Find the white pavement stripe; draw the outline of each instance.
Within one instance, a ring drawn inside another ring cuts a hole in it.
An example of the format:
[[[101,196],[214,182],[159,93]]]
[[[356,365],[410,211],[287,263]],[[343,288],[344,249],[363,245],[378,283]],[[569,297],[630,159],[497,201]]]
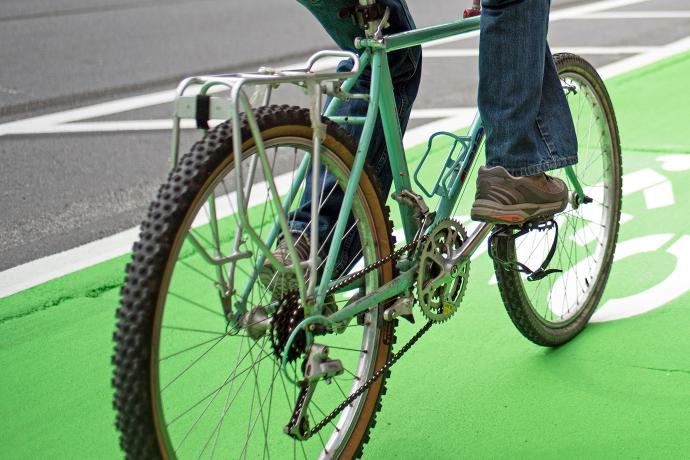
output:
[[[128,253],[137,239],[139,231],[138,226],[111,236],[62,252],[35,260],[0,272],[0,299],[51,280]],[[434,132],[441,130],[455,130],[470,123],[474,114],[474,109],[466,109],[462,115],[430,123],[408,130],[405,136],[404,143],[406,148],[422,143]]]
[[[627,6],[636,4],[649,2],[651,0],[606,0],[598,2],[585,4],[552,12],[550,15],[550,20],[553,21],[565,19],[577,18],[581,16],[598,12]]]
[[[572,19],[582,19],[586,20],[591,19],[660,19],[683,19],[690,18],[690,11],[678,10],[669,10],[667,11],[614,11],[600,12],[587,14],[583,16],[575,17]]]
[[[477,108],[467,108],[461,113],[453,117],[446,118],[429,123],[406,131],[403,141],[404,148],[408,149],[418,145],[426,143],[429,137],[434,133],[440,131],[455,131],[463,127],[469,126],[473,120],[477,112]]]
[[[649,0],[605,0],[603,1],[563,9],[555,11],[550,14],[550,22],[567,19],[579,18],[584,15],[621,7],[651,1]],[[458,36],[450,37],[423,44],[423,48],[427,48],[469,39],[479,36],[479,31],[469,33]]]
[[[40,132],[48,127],[60,124],[110,115],[171,102],[175,96],[175,90],[168,90],[144,95],[130,97],[70,110],[36,117],[29,118],[8,123],[0,124],[0,136],[17,132],[29,133]],[[36,131],[28,131],[33,127]]]
[[[153,93],[129,97],[55,113],[0,124],[0,136],[12,134],[42,134],[72,132],[86,132],[97,131],[91,123],[73,124],[71,128],[60,129],[61,125],[83,120],[107,116],[158,105],[170,103],[175,99],[176,90],[166,90]],[[334,68],[340,59],[326,58],[317,62],[314,67],[315,70],[322,70]],[[138,130],[130,124],[137,121],[121,122],[125,131]],[[111,125],[103,125],[105,131],[116,131],[114,122],[107,122]],[[285,66],[285,68],[299,68],[304,67],[304,63],[296,63]],[[222,89],[211,89],[209,93],[222,91]],[[164,129],[170,129],[170,125]]]
[[[458,108],[443,108],[421,109],[412,109],[410,117],[412,119],[446,118],[449,117],[465,117],[469,116],[472,117],[476,111],[476,107],[460,107]]]
[[[636,54],[654,51],[659,47],[645,46],[576,46],[572,47],[559,47],[551,49],[553,53],[566,52],[582,55],[606,55],[629,54]],[[456,48],[454,49],[431,49],[425,50],[423,54],[425,58],[469,57],[477,57],[480,51],[476,48],[470,48],[460,49]]]
[[[653,63],[684,52],[690,49],[690,36],[679,40],[658,48],[652,51],[627,58],[607,65],[597,70],[603,79],[608,79],[632,70],[640,68]]]
[[[135,120],[84,122],[69,123],[52,125],[52,124],[34,126],[29,124],[20,125],[8,128],[3,134],[23,135],[34,134],[79,133],[112,132],[166,131],[171,130],[173,125],[172,119],[152,119],[150,120]],[[448,118],[446,117],[465,116],[469,112],[475,113],[475,108],[461,108],[418,109],[411,112],[411,119]],[[180,129],[196,129],[196,124],[194,120],[181,120]],[[208,124],[212,127],[224,120],[210,120]]]
[[[138,237],[139,229],[135,227],[103,239],[97,240],[79,247],[29,262],[7,270],[0,273],[0,299],[21,291],[54,279],[120,256],[128,252]]]
[[[138,228],[133,228],[114,235],[73,249],[49,256],[0,272],[0,299],[59,277],[127,253],[138,235]],[[628,58],[606,66],[598,70],[603,78],[610,78],[683,52],[690,49],[690,36],[652,51]],[[437,121],[409,130],[406,134],[404,142],[406,148],[422,143],[434,132],[441,130],[451,130],[468,125],[472,118],[474,110],[466,109],[466,112],[459,116]],[[581,10],[590,7],[590,11],[585,11],[581,14],[592,12],[591,8],[597,5],[604,9],[638,3],[648,0],[609,0],[597,3],[569,9],[567,11]],[[164,92],[154,93],[160,97]]]
[[[130,97],[71,110],[0,124],[0,136],[11,134],[19,134],[69,132],[71,131],[57,131],[50,126],[115,114],[170,102],[174,99],[175,90],[167,90],[154,93]],[[577,18],[581,16],[620,7],[649,1],[651,0],[604,0],[602,1],[560,10],[551,13],[550,18],[552,22],[564,19]],[[441,45],[471,38],[478,36],[478,31],[455,37],[451,37],[424,44],[425,48]],[[334,66],[335,60],[325,60],[319,63],[319,68]],[[299,64],[285,66],[285,68],[294,68],[303,66]]]

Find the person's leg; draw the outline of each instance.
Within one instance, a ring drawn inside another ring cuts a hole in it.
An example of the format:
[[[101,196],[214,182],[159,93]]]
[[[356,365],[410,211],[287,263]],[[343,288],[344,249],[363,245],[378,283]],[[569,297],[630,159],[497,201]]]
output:
[[[405,132],[411,109],[419,87],[421,72],[421,47],[417,47],[390,53],[389,59],[401,129]],[[356,4],[353,0],[328,1],[322,0],[299,0],[320,22],[338,45],[343,49],[354,51],[354,39],[364,33],[349,19],[342,19],[337,15],[341,9]],[[367,162],[377,177],[385,197],[391,188],[392,178],[380,116],[377,121],[367,156]],[[338,187],[331,193],[336,184],[334,176],[328,175],[323,180],[325,194],[330,197],[322,204],[319,221],[319,240],[324,241],[337,220],[344,192]],[[414,23],[404,0],[380,0],[379,3],[392,9],[389,21],[390,26],[384,32],[395,33],[415,29]],[[346,235],[341,244],[341,250],[335,269],[336,275],[346,271],[361,247],[358,232],[352,231]],[[307,186],[299,208],[291,217],[294,221],[291,225],[295,231],[302,232],[310,220],[311,179],[309,173],[306,181]],[[368,105],[366,101],[352,100],[342,104],[335,115],[365,116]],[[370,85],[370,72],[368,68],[355,84],[352,93],[368,93]],[[362,125],[342,125],[358,141],[362,131]],[[349,70],[353,63],[347,60],[340,63],[339,70]],[[354,221],[351,215],[346,229],[351,227]],[[328,243],[322,252],[327,252]]]
[[[546,42],[550,0],[483,0],[480,43],[478,104],[487,138],[486,143],[487,166],[502,166],[513,175],[524,176],[562,167],[577,162],[575,137],[569,110]]]
[[[480,37],[479,80],[478,105],[486,135],[486,156],[488,168],[480,169],[477,198],[472,215],[478,220],[516,222],[557,212],[564,206],[567,195],[566,184],[539,173],[577,163],[577,142],[570,112],[546,41],[550,0],[483,0]]]

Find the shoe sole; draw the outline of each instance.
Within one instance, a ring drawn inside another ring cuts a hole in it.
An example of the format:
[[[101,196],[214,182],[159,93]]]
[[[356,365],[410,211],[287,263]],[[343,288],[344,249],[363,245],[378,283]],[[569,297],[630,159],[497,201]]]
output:
[[[471,210],[471,218],[476,221],[481,221],[496,224],[508,224],[517,225],[539,219],[544,219],[552,216],[566,209],[567,203],[558,202],[535,204],[526,203],[515,205],[502,205],[486,200],[477,200]]]

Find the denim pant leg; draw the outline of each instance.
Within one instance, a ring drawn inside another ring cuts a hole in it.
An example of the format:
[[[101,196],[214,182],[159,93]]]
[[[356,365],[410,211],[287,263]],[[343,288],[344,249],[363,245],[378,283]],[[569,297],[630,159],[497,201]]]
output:
[[[522,176],[535,174],[577,163],[577,141],[571,116],[546,39],[547,35],[550,0],[483,0],[480,37],[478,106],[486,132],[486,157],[488,166],[502,166],[514,175]]]
[[[419,87],[421,72],[421,46],[389,53],[389,61],[401,131],[405,132],[411,109]],[[354,52],[354,38],[363,35],[363,31],[353,24],[351,20],[338,18],[338,13],[342,8],[356,4],[354,0],[298,0],[310,10],[340,47]],[[387,196],[392,183],[392,176],[380,116],[377,119],[367,157],[367,162],[373,172],[377,177],[383,197]],[[334,176],[327,174],[319,182],[323,185],[324,195],[330,194],[322,205],[319,217],[319,240],[323,243],[336,223],[344,195],[343,190],[338,187]],[[361,244],[358,232],[353,227],[354,219],[350,214],[346,230],[352,229],[343,239],[335,270],[337,276],[353,266],[357,254],[361,248]],[[415,25],[404,0],[382,0],[378,2],[391,8],[390,25],[384,32],[393,33],[414,29]],[[297,231],[303,230],[311,219],[310,215],[311,197],[311,173],[309,169],[306,180],[305,192],[299,207],[290,217],[294,220],[291,226]],[[366,116],[368,102],[359,100],[352,100],[342,104],[335,115]],[[367,68],[352,88],[352,93],[369,93],[371,74]],[[342,125],[357,141],[363,129],[362,125]],[[353,62],[346,60],[339,64],[338,69],[342,71],[351,69]],[[330,240],[322,250],[322,255],[328,251]]]

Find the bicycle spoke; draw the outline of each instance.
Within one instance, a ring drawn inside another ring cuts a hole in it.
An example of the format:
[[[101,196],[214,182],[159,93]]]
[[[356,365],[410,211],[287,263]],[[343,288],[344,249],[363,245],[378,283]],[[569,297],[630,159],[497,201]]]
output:
[[[284,437],[282,430],[294,409],[299,389],[285,378],[269,339],[277,336],[275,330],[256,328],[257,322],[270,321],[280,298],[274,291],[284,272],[274,272],[271,277],[256,278],[254,273],[261,250],[250,232],[265,242],[280,212],[270,193],[261,184],[280,175],[276,183],[282,203],[285,184],[293,184],[298,177],[296,171],[312,146],[311,138],[302,144],[290,136],[288,144],[265,142],[269,170],[251,173],[252,154],[243,154],[242,184],[236,184],[232,161],[212,173],[213,181],[194,202],[193,215],[184,216],[188,226],[176,233],[175,250],[161,291],[164,295],[158,337],[154,396],[161,404],[156,415],[171,455],[175,452],[179,458],[211,458],[229,456],[233,458],[282,458],[289,455],[290,443],[295,457],[313,458],[330,445],[338,446],[347,439],[335,420],[330,420],[323,430],[308,440],[295,442]],[[342,361],[345,369],[332,386],[319,385],[306,409],[316,423],[316,416],[325,416],[323,407],[335,407],[348,393],[346,387],[372,373],[377,358],[370,350],[380,350],[379,312],[375,312],[364,324],[351,324],[340,334],[326,334],[318,338]],[[334,175],[319,177],[315,197],[320,215],[338,209],[334,199],[344,188],[348,164],[324,146],[321,169]],[[372,226],[381,219],[371,213],[381,212],[361,197],[372,195],[370,190],[365,194],[357,192],[351,215],[353,220],[344,227],[343,239],[380,233],[382,229]],[[307,180],[294,185],[295,198],[288,208],[288,226],[299,230],[294,237],[308,237],[318,224],[300,210],[313,197],[306,194]],[[355,248],[342,259],[350,273],[380,258],[376,252],[391,250],[378,244]],[[334,225],[330,225],[318,243],[319,268],[324,267],[325,255],[333,241]],[[363,395],[342,411],[342,420],[356,420],[366,399]],[[302,350],[301,356],[288,364],[288,375],[295,380],[303,379],[302,364],[308,350]],[[355,286],[369,292],[379,287],[379,277],[372,273]],[[243,253],[251,256],[218,265],[208,259]],[[245,321],[263,306],[269,317]],[[332,298],[340,306],[349,299],[338,292]],[[245,203],[239,201],[240,189],[244,194]],[[248,217],[240,219],[240,209]],[[245,285],[253,277],[252,286]]]
[[[178,294],[172,291],[169,291],[168,294],[173,297],[178,299],[186,303],[201,309],[224,319],[225,315],[219,312],[212,310],[209,308],[180,294]]]

